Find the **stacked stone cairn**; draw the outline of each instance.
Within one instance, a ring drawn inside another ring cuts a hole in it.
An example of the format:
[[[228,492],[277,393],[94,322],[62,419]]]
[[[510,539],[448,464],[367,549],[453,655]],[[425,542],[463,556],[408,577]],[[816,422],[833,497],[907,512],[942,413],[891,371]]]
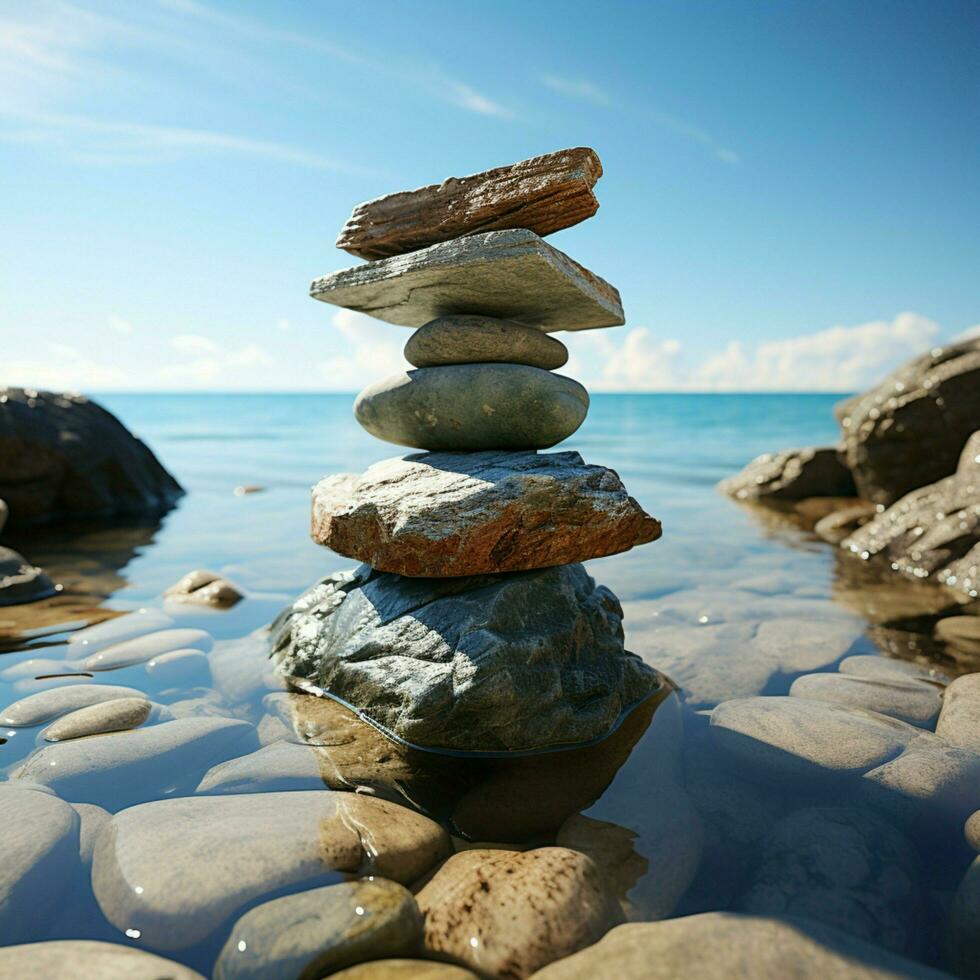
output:
[[[662,676],[625,649],[621,605],[609,589],[596,585],[580,563],[657,539],[662,527],[629,496],[615,471],[584,462],[577,452],[539,453],[572,435],[586,418],[590,398],[581,384],[558,373],[569,353],[553,332],[618,326],[625,322],[618,291],[540,237],[591,217],[599,207],[592,189],[603,170],[594,150],[578,147],[437,185],[383,197],[357,206],[340,235],[337,246],[370,261],[313,282],[313,298],[415,329],[404,350],[412,369],[374,383],[359,394],[353,407],[359,424],[379,439],[423,451],[379,462],[362,474],[330,475],[313,490],[312,535],[317,543],[363,563],[357,570],[330,576],[312,587],[282,614],[274,629],[273,656],[279,669],[300,689],[332,696],[397,740],[436,751],[501,754],[572,747],[601,740],[665,683]]]

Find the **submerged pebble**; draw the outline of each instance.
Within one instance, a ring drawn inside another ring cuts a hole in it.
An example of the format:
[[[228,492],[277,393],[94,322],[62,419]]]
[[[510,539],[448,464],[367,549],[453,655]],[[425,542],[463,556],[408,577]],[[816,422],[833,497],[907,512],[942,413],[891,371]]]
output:
[[[593,861],[584,854],[561,847],[546,847],[523,852],[485,849],[464,850],[447,860],[416,896],[425,920],[425,947],[431,953],[460,961],[484,974],[524,978],[549,963],[596,942],[606,931],[623,921],[623,913],[603,881]]]
[[[852,655],[842,660],[838,667],[839,674],[880,678],[915,679],[922,682],[945,686],[952,680],[950,676],[934,666],[896,659],[880,655]]]
[[[82,803],[70,804],[80,818],[79,839],[79,856],[82,862],[87,866],[91,865],[95,846],[99,836],[111,819],[111,814],[103,808],[94,804]]]
[[[0,725],[14,727],[26,727],[37,725],[78,709],[120,698],[145,697],[143,693],[133,688],[121,686],[94,684],[76,684],[43,691],[24,698],[10,705],[0,713]]]
[[[275,899],[250,910],[235,923],[215,965],[214,980],[265,980],[270,977],[320,977],[349,965],[380,957],[412,954],[421,946],[422,920],[414,898],[404,886],[382,878],[334,884]]]
[[[145,608],[129,613],[77,631],[67,638],[69,646],[78,648],[77,653],[90,654],[102,648],[159,630],[164,630],[174,626],[173,618],[161,610],[154,608]]]
[[[403,807],[361,795],[324,791],[275,793],[159,800],[118,812],[96,846],[92,878],[94,893],[104,916],[121,930],[138,926],[143,943],[166,951],[191,947],[206,938],[243,907],[282,887],[322,883],[330,871],[381,875],[403,883],[412,882],[449,853],[450,843],[445,831],[433,821]]]
[[[795,680],[790,689],[790,696],[845,705],[877,712],[923,728],[934,728],[942,705],[942,692],[940,688],[914,679],[885,678],[850,674],[817,673],[805,675]]]
[[[0,977],[11,980],[50,980],[54,978],[77,978],[87,980],[205,980],[201,975],[183,965],[144,951],[115,943],[84,940],[57,940],[13,946],[0,947]]]
[[[135,728],[143,724],[149,716],[153,704],[144,698],[130,698],[117,699],[79,709],[60,718],[43,731],[45,741],[58,742],[98,734],[121,731]]]
[[[183,628],[166,630],[151,633],[105,647],[84,661],[84,670],[111,670],[145,662],[161,654],[187,648],[193,648],[205,651],[210,650],[214,642],[212,636],[204,630]]]
[[[211,679],[208,655],[199,649],[182,648],[155,656],[147,662],[145,668],[148,674],[160,685],[186,685],[209,684]]]
[[[381,959],[350,967],[332,975],[333,980],[477,980],[477,975],[466,969],[449,963],[442,963],[429,960],[401,959]]]
[[[959,677],[950,684],[945,693],[943,706],[936,729],[937,733],[951,743],[972,751],[980,753],[980,672]]]
[[[164,594],[168,601],[224,609],[230,608],[243,598],[241,591],[233,584],[216,573],[205,570],[195,570],[185,575],[172,586],[165,590]]]

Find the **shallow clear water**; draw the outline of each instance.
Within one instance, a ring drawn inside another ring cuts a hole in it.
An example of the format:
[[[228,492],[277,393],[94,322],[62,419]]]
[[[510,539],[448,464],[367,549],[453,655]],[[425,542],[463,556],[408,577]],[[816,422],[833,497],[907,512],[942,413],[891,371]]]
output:
[[[846,654],[883,652],[904,657],[938,654],[907,620],[930,608],[932,594],[877,581],[783,515],[740,508],[714,490],[716,482],[766,450],[835,442],[834,395],[599,395],[582,429],[563,447],[618,471],[632,495],[664,525],[663,539],[632,552],[588,563],[591,574],[623,600],[628,646],[680,687],[598,759],[566,759],[513,772],[398,759],[416,777],[349,776],[350,787],[368,785],[425,810],[473,839],[554,841],[549,811],[586,814],[565,825],[559,840],[593,854],[632,918],[645,919],[715,909],[752,907],[764,837],[780,817],[800,808],[840,803],[817,784],[745,783],[715,757],[705,737],[706,710],[727,698],[785,692],[800,673],[831,670]],[[212,699],[223,713],[252,722],[295,718],[310,709],[301,696],[277,694],[260,639],[244,640],[312,581],[352,564],[308,540],[309,489],[322,475],[360,469],[398,451],[367,436],[352,419],[350,395],[106,395],[99,400],[147,443],[189,492],[160,522],[110,527],[87,525],[23,535],[10,542],[66,586],[61,596],[30,608],[0,609],[0,705],[66,681],[34,678],[68,671],[85,672],[59,623],[100,618],[92,609],[162,608],[161,592],[193,567],[217,571],[241,586],[248,598],[228,613],[166,607],[179,627],[205,628],[218,641],[211,653],[213,685],[160,685],[141,663],[95,676],[96,681],[138,687],[161,705]],[[914,957],[937,961],[943,908],[960,861],[959,844],[942,845],[928,835],[915,843],[922,872],[913,897],[862,907],[870,937]],[[88,936],[142,944],[102,917],[83,879],[70,901],[37,918],[35,938]],[[107,785],[97,803],[113,811],[134,801],[193,793],[201,774],[173,772],[160,779],[160,794]],[[36,746],[39,726],[1,732],[0,772],[12,773]],[[230,927],[227,922],[208,939],[168,954],[207,973]],[[324,779],[343,765],[316,755]],[[781,623],[774,636],[762,643],[760,625]],[[599,772],[592,786],[574,775],[584,768]],[[612,783],[595,803],[590,798],[610,779]],[[243,485],[262,489],[236,496]]]

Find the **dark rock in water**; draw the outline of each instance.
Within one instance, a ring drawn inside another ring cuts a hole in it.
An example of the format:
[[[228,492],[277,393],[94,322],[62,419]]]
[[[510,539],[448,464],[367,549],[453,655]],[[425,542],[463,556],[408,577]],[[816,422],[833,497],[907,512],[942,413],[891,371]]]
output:
[[[968,601],[980,596],[980,430],[966,442],[956,473],[907,494],[841,543],[842,548],[865,560],[880,556],[888,561],[892,569],[916,580],[929,580],[943,585]]]
[[[966,440],[980,425],[980,338],[974,338],[943,348],[937,348],[911,360],[866,393],[838,404],[835,412],[843,428],[843,455],[855,478],[860,496],[877,504],[890,505],[910,491],[946,477],[954,471]]]
[[[303,594],[280,617],[273,629],[273,656],[280,671],[330,693],[356,707],[368,719],[409,744],[432,749],[503,752],[571,746],[606,736],[630,709],[659,687],[659,675],[623,647],[622,608],[611,591],[595,584],[579,563],[530,572],[445,579],[409,579],[365,567],[328,577]]]
[[[20,553],[5,547],[0,547],[0,606],[13,605],[32,602],[55,594],[57,590],[47,575],[38,567],[31,565]]]
[[[55,520],[71,516],[106,517],[123,514],[162,512],[170,508],[183,491],[174,478],[164,469],[152,452],[110,413],[85,396],[9,388],[0,391],[0,494],[9,505],[11,526]]]
[[[800,809],[781,821],[763,841],[763,861],[753,883],[740,903],[740,911],[766,915],[796,915],[814,920],[900,953],[916,950],[922,913],[917,852],[909,840],[884,819],[853,806]]]
[[[834,511],[819,519],[814,526],[813,530],[819,536],[830,543],[837,544],[852,533],[856,531],[874,517],[876,513],[875,505],[863,501]]]
[[[796,501],[812,497],[853,497],[857,495],[853,479],[846,466],[841,462],[834,448],[812,448],[790,450],[759,456],[745,467],[741,472],[720,482],[719,489],[738,500],[751,501]]]

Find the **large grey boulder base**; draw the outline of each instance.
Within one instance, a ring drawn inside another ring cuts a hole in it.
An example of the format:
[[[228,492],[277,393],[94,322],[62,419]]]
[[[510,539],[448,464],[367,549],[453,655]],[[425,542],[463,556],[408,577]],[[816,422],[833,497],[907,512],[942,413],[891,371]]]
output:
[[[361,475],[342,474],[326,478],[313,489],[312,536],[316,542],[380,570],[409,576],[438,577],[499,573],[568,564],[625,551],[660,537],[662,527],[630,497],[615,471],[584,463],[579,453],[485,452],[477,453],[427,453],[380,461]]]
[[[967,438],[980,427],[980,336],[947,346],[933,349],[909,361],[867,392],[840,404],[835,411],[842,426],[843,453],[847,464],[854,475],[860,496],[877,504],[890,505],[909,492],[953,474]]]
[[[372,316],[390,323],[417,328],[438,317],[450,314],[480,314],[510,319],[549,331],[574,330],[622,325],[625,321],[619,294],[616,289],[525,228],[470,235],[410,253],[342,270],[314,281],[310,287],[313,298]]]
[[[171,508],[183,491],[146,445],[127,430],[112,414],[83,395],[5,388],[0,391],[0,495],[10,507],[10,527],[71,517],[109,517],[117,515],[161,513]]]
[[[357,397],[353,410],[358,422],[374,437],[395,444],[436,451],[524,450],[549,448],[574,433],[586,418],[590,396],[582,385],[567,377],[527,365],[490,363],[450,365],[415,369],[388,377],[365,388]]]
[[[407,361],[415,367],[426,367],[450,364],[495,362],[523,364],[549,370],[560,368],[568,361],[568,350],[560,341],[538,329],[509,320],[479,315],[456,315],[437,318],[413,333],[406,344],[404,354]]]
[[[976,599],[980,593],[980,431],[974,433],[963,448],[955,473],[907,494],[841,542],[841,547],[862,560],[876,559],[887,563],[891,569],[917,581],[928,580],[944,586],[965,601]]]
[[[850,472],[839,458],[836,449],[824,447],[810,447],[802,449],[763,454],[747,465],[743,470],[719,483],[719,489],[736,499],[748,502],[797,501],[812,497],[856,497],[855,484]]]
[[[309,690],[326,692],[346,702],[387,733],[416,746],[433,749],[502,753],[568,747],[608,736],[631,708],[660,687],[657,673],[623,648],[622,609],[613,593],[593,581],[580,564],[572,564],[537,571],[460,578],[410,579],[365,567],[327,577],[298,598],[274,623],[272,655],[280,671]]]

